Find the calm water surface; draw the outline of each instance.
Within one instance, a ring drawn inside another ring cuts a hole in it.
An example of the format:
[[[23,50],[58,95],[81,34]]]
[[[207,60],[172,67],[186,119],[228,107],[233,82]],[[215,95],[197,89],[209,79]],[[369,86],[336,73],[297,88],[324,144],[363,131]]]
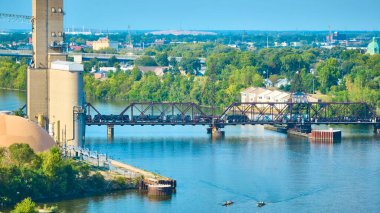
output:
[[[107,142],[106,127],[91,127],[87,129],[86,141],[88,148],[108,154],[118,160],[176,179],[178,183],[177,192],[170,199],[161,201],[154,200],[135,192],[122,192],[101,196],[76,199],[58,202],[58,206],[67,212],[380,212],[380,137],[372,135],[373,128],[362,127],[340,126],[343,131],[343,138],[340,143],[330,144],[316,144],[304,139],[264,130],[261,126],[239,126],[226,128],[226,137],[222,140],[211,140],[206,133],[205,127],[138,127],[115,127],[115,140]],[[9,110],[23,105],[26,97],[17,93],[0,91],[0,110]],[[102,111],[116,114],[122,110],[123,104],[112,104],[96,103]],[[236,202],[233,206],[223,208],[220,204],[226,200],[232,200]],[[269,204],[260,209],[256,207],[256,202],[263,200]]]

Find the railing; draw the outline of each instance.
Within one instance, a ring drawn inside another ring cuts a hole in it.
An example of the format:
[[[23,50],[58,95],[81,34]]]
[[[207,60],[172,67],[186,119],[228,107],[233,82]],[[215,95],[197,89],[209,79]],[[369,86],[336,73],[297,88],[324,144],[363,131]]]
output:
[[[60,147],[62,153],[64,157],[70,158],[74,158],[85,162],[91,165],[102,168],[112,171],[129,178],[134,178],[141,177],[141,174],[139,174],[130,170],[124,169],[113,165],[113,160],[111,159],[105,154],[100,153],[96,151],[92,151],[88,150],[90,149],[73,146],[67,146],[65,145]]]

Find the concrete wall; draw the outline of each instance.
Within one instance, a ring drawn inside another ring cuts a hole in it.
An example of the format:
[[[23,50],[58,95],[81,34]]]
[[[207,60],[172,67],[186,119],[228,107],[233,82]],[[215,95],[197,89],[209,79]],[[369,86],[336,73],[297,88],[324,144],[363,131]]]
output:
[[[28,68],[27,73],[27,114],[30,120],[37,122],[37,118],[35,117],[42,113],[47,120],[48,116],[48,84],[45,82],[48,82],[48,73],[47,69],[38,69]]]
[[[33,22],[33,31],[32,36],[33,44],[34,58],[35,68],[48,68],[48,38],[47,34],[48,28],[47,10],[48,6],[48,0],[33,0],[32,5],[32,16],[34,17]]]
[[[83,73],[80,71],[71,71],[50,69],[49,72],[50,83],[49,90],[49,120],[51,124],[56,125],[59,120],[59,132],[54,134],[60,134],[59,142],[67,141],[68,145],[77,145],[81,146],[84,139],[84,117],[74,113],[74,107],[76,111],[78,111],[77,107],[84,107],[83,81]]]
[[[60,53],[62,48],[51,48],[52,43],[60,44],[63,40],[63,0],[33,0],[32,3],[33,26],[33,35],[32,35],[34,55],[35,68],[48,68],[49,64],[48,57],[48,53]]]
[[[63,39],[63,0],[48,0],[48,44],[50,45],[49,52],[50,53],[59,53],[62,51],[61,48],[62,47],[52,48],[52,43],[58,44],[62,43]]]

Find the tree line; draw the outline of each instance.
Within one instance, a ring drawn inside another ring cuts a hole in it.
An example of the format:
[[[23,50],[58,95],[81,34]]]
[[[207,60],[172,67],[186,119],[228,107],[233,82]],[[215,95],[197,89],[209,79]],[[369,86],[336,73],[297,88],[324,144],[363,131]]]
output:
[[[185,43],[183,47],[174,47],[169,45],[146,49],[145,55],[136,61],[136,65],[147,66],[154,66],[159,65],[168,67],[163,76],[157,76],[150,72],[144,73],[140,72],[137,66],[131,71],[123,72],[114,57],[107,62],[101,62],[95,59],[84,63],[85,71],[84,80],[84,86],[87,98],[124,100],[131,101],[191,101],[206,105],[214,103],[219,106],[225,106],[240,99],[240,93],[242,89],[252,86],[264,86],[264,79],[268,77],[272,82],[282,78],[289,78],[291,85],[298,74],[302,82],[295,89],[310,93],[317,92],[324,100],[333,101],[362,101],[380,107],[380,55],[372,55],[364,54],[357,50],[347,50],[340,48],[325,49],[321,48],[313,48],[295,49],[289,48],[275,49],[271,48],[254,51],[244,51],[207,43],[190,45]],[[0,86],[6,85],[15,88],[25,88],[25,74],[26,66],[24,62],[18,64],[8,58],[0,58],[0,76],[2,80]],[[117,72],[110,72],[106,80],[96,80],[90,72],[93,66],[97,69],[100,66],[113,66],[117,68]],[[199,73],[201,66],[198,56],[206,56],[206,69],[203,76]],[[280,88],[287,91],[292,90],[292,85]],[[173,56],[179,55],[183,57],[178,63]],[[215,89],[215,94],[212,94],[211,84]]]
[[[46,152],[37,154],[26,144],[14,144],[7,148],[0,148],[0,206],[7,206],[12,205],[28,197],[34,200],[40,200],[64,197],[82,196],[83,194],[104,192],[111,190],[116,184],[119,189],[126,186],[125,179],[106,181],[102,174],[93,170],[89,165],[81,162],[63,158],[58,148],[55,147]]]
[[[147,49],[147,55],[141,60],[158,65],[169,65],[170,69],[161,77],[148,72],[143,74],[136,68],[130,72],[123,72],[119,70],[110,74],[106,80],[100,81],[95,79],[89,73],[85,77],[87,96],[103,99],[121,99],[131,101],[192,101],[203,104],[210,104],[214,100],[218,106],[225,106],[240,99],[240,90],[252,86],[264,86],[264,79],[268,78],[273,81],[283,78],[289,79],[291,84],[296,84],[292,81],[297,74],[301,80],[301,84],[294,89],[310,93],[317,93],[326,101],[363,101],[380,107],[380,56],[364,54],[357,50],[347,50],[340,48],[326,49],[318,48],[296,49],[287,48],[279,49],[262,49],[258,51],[242,51],[230,48],[220,51],[210,52],[206,47],[203,52],[196,55],[207,55],[206,66],[206,72],[204,76],[197,75],[200,66],[194,64],[195,56],[190,52],[183,53],[185,59],[178,63],[166,58],[170,55],[171,47],[167,49],[161,47],[154,49]],[[211,83],[215,86],[216,94],[211,94]],[[280,89],[287,90],[292,90],[292,85]],[[101,63],[93,60],[90,66]],[[212,83],[210,76],[212,72],[215,76]],[[137,65],[147,65],[137,60]],[[148,57],[155,54],[156,58]]]

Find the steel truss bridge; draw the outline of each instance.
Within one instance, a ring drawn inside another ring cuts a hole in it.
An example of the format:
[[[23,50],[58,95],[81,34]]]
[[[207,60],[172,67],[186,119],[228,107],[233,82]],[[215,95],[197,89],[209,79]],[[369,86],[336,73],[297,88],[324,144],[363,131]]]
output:
[[[323,124],[357,124],[374,125],[376,129],[380,129],[380,118],[376,116],[376,109],[365,103],[339,102],[313,102],[305,103],[283,102],[259,102],[241,103],[235,102],[226,108],[218,115],[212,114],[213,110],[209,107],[204,107],[194,103],[188,102],[181,103],[177,102],[170,103],[166,102],[159,103],[153,102],[144,102],[140,103],[132,103],[118,114],[105,114],[101,112],[88,102],[86,105],[86,126],[97,125],[99,126],[104,125],[110,126],[117,125],[125,126],[143,125],[163,125],[205,125],[221,128],[228,125],[255,125],[257,124],[262,125],[266,124],[273,125],[285,125],[291,128],[298,126],[307,126]]]

